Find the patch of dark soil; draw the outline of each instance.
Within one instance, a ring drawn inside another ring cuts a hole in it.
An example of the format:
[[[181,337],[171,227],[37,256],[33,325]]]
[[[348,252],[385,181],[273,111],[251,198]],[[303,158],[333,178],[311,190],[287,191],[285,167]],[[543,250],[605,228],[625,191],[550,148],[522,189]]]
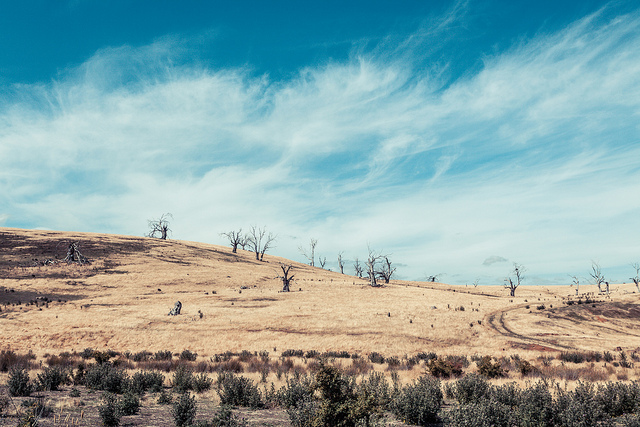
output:
[[[70,243],[79,242],[79,249],[90,261],[99,259],[103,260],[112,254],[123,255],[146,251],[154,244],[151,239],[97,236],[74,236],[70,238],[67,234],[53,232],[30,235],[19,234],[9,231],[0,231],[0,268],[21,267],[30,267],[46,260],[62,260],[66,256],[66,252]]]
[[[30,290],[23,290],[7,287],[0,286],[0,305],[16,305],[39,304],[39,306],[46,305],[47,302],[64,302],[86,298],[84,295],[74,294],[43,293]]]

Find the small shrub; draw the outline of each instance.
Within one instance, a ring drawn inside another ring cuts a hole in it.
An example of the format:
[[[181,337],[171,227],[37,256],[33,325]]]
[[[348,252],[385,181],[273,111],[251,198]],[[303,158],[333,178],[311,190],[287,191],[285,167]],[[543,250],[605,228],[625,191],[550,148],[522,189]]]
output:
[[[134,393],[141,395],[148,391],[155,392],[159,392],[162,390],[164,382],[164,376],[158,372],[148,372],[136,372],[133,376],[131,380],[129,390]]]
[[[75,388],[72,388],[69,394],[70,397],[74,397],[75,398],[80,397],[81,394],[79,390]]]
[[[432,359],[427,362],[426,367],[430,374],[437,378],[449,378],[453,376],[456,377],[461,376],[463,371],[460,365],[455,365],[452,361],[440,359]]]
[[[614,357],[610,352],[606,351],[603,354],[603,359],[607,362],[609,363],[613,361],[614,359]]]
[[[200,393],[209,390],[213,384],[213,380],[203,373],[200,374],[192,378],[192,387],[195,392]]]
[[[509,427],[516,425],[513,416],[512,408],[499,402],[491,400],[482,400],[475,403],[470,403],[462,405],[457,405],[450,409],[445,415],[446,425],[453,427],[466,427],[470,426],[479,427]]]
[[[95,390],[102,390],[117,394],[122,394],[128,389],[130,380],[127,374],[122,370],[116,368],[109,363],[90,365],[85,375],[85,382],[86,386]]]
[[[438,420],[437,414],[442,404],[443,398],[439,380],[428,376],[422,376],[418,380],[402,389],[398,396],[394,400],[392,404],[392,412],[398,417],[406,423],[425,426],[435,422]]]
[[[191,370],[183,365],[180,365],[175,371],[172,383],[173,388],[177,391],[182,393],[193,389],[193,375]]]
[[[130,392],[126,392],[123,396],[120,402],[120,408],[122,415],[134,415],[138,413],[140,408],[140,402],[139,397],[135,394]]]
[[[558,358],[563,361],[565,362],[569,362],[577,364],[582,363],[586,360],[587,356],[585,353],[579,352],[561,352],[561,353]]]
[[[247,422],[243,419],[240,419],[234,415],[230,408],[226,406],[220,406],[214,414],[211,424],[212,427],[243,427],[248,426]]]
[[[180,355],[180,360],[193,361],[195,361],[197,358],[197,353],[194,353],[187,349],[186,349],[182,351]]]
[[[303,350],[295,350],[289,349],[282,352],[281,356],[282,358],[291,357],[303,357],[305,353]]]
[[[7,384],[10,396],[19,397],[29,396],[33,388],[30,380],[28,372],[23,368],[13,368],[10,372],[8,382]]]
[[[486,397],[489,393],[490,385],[486,379],[479,375],[474,373],[471,373],[456,381],[454,385],[451,388],[451,397],[455,398],[462,405],[478,401]]]
[[[368,355],[369,360],[373,363],[377,364],[381,364],[385,363],[385,357],[380,354],[376,352],[373,352]]]
[[[170,393],[169,393],[164,390],[162,390],[159,395],[157,401],[157,403],[163,405],[167,405],[173,403],[173,399]]]
[[[60,385],[70,383],[70,378],[68,372],[64,369],[60,367],[57,366],[45,368],[43,372],[37,375],[36,381],[36,385],[38,390],[47,391],[57,391]]]
[[[117,397],[112,393],[107,392],[102,396],[103,403],[98,407],[98,411],[104,426],[111,427],[119,426],[122,415],[121,410]]]
[[[172,356],[172,352],[168,350],[163,350],[165,351],[160,351],[156,352],[154,356],[154,360],[159,361],[168,361],[172,360],[173,354]]]
[[[492,358],[489,356],[485,356],[478,362],[476,362],[478,369],[478,373],[487,377],[492,378],[505,377],[506,373],[499,362],[491,363]]]
[[[222,405],[241,406],[253,408],[259,408],[264,406],[260,393],[256,385],[250,379],[232,374],[227,373],[225,374],[219,374],[217,384],[218,389],[217,392],[220,398]]]
[[[177,427],[185,427],[194,423],[197,409],[195,399],[187,392],[181,394],[180,398],[173,404],[172,413],[173,418]]]

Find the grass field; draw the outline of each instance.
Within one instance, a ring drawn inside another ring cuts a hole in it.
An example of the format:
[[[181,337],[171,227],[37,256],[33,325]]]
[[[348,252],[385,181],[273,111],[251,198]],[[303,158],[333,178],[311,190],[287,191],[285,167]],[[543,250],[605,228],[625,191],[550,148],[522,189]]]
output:
[[[312,267],[266,254],[262,262],[246,251],[231,252],[230,248],[193,242],[95,234],[11,229],[0,229],[0,349],[21,353],[34,352],[36,364],[49,364],[51,356],[66,352],[78,354],[87,348],[133,353],[167,350],[177,355],[185,349],[198,354],[197,362],[209,372],[216,371],[215,356],[227,352],[269,353],[270,366],[266,382],[280,386],[284,380],[274,374],[286,351],[357,353],[372,370],[398,372],[404,384],[425,373],[425,363],[411,367],[411,357],[430,352],[473,359],[488,355],[497,360],[529,360],[538,370],[538,375],[568,381],[587,378],[598,381],[640,379],[640,369],[633,366],[640,352],[640,295],[633,284],[612,284],[610,295],[598,294],[595,286],[580,286],[580,296],[570,287],[520,286],[514,298],[501,286],[454,286],[442,283],[395,281],[373,289],[364,279]],[[558,359],[561,353],[607,352],[619,361],[623,352],[629,359],[630,367],[604,360],[575,364]],[[91,263],[84,265],[61,263],[70,242],[79,242],[79,248]],[[295,278],[289,293],[281,292],[280,265],[291,265]],[[307,357],[291,357],[292,365],[305,372],[313,372],[313,360]],[[254,425],[282,425],[286,415],[277,411],[260,414],[277,420]],[[371,363],[367,357],[376,352],[400,364]],[[530,381],[513,371],[495,383]],[[332,362],[347,370],[361,362],[333,357]],[[261,372],[244,363],[244,374],[261,383]],[[183,308],[180,316],[167,316],[176,301],[181,301]],[[66,396],[56,406],[60,412],[75,406]],[[214,393],[199,398],[205,406],[217,401]],[[162,408],[149,401],[147,411],[168,412]],[[141,366],[128,361],[129,367],[140,370]],[[0,383],[6,383],[7,374],[0,374]],[[476,370],[472,362],[465,372]],[[83,402],[97,399],[88,395]]]

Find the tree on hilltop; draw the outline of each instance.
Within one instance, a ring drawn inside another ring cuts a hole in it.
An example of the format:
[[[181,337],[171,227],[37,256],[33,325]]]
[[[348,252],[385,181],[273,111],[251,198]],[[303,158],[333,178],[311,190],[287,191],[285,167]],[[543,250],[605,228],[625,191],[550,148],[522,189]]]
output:
[[[147,237],[155,238],[159,238],[163,240],[166,240],[169,232],[173,231],[169,227],[170,225],[169,218],[173,219],[172,213],[165,213],[158,219],[148,220],[149,231]]]
[[[267,235],[266,227],[262,228],[258,228],[255,226],[251,226],[251,228],[245,237],[247,245],[255,254],[256,260],[263,261],[264,254],[273,246],[276,236],[269,232]]]
[[[232,231],[224,233],[220,233],[220,235],[227,238],[232,248],[232,253],[237,253],[238,246],[244,247],[246,244],[246,240],[245,242],[246,237],[242,233],[242,227],[237,231]]]

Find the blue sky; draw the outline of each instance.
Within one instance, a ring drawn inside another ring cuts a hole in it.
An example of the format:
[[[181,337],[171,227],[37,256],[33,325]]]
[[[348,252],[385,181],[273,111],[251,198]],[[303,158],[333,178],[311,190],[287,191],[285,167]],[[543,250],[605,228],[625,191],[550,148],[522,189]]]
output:
[[[366,258],[368,245],[397,263],[399,277],[418,280],[436,273],[449,283],[501,284],[515,261],[526,266],[529,284],[569,284],[569,275],[586,276],[594,260],[612,281],[627,281],[640,255],[640,10],[631,2],[448,2],[375,2],[57,1],[8,2],[0,16],[0,226],[143,235],[148,219],[172,212],[174,238],[224,244],[218,233],[252,225],[265,226],[279,236],[273,253],[303,262],[298,247],[318,238],[317,251],[334,270],[338,251],[349,260]]]

